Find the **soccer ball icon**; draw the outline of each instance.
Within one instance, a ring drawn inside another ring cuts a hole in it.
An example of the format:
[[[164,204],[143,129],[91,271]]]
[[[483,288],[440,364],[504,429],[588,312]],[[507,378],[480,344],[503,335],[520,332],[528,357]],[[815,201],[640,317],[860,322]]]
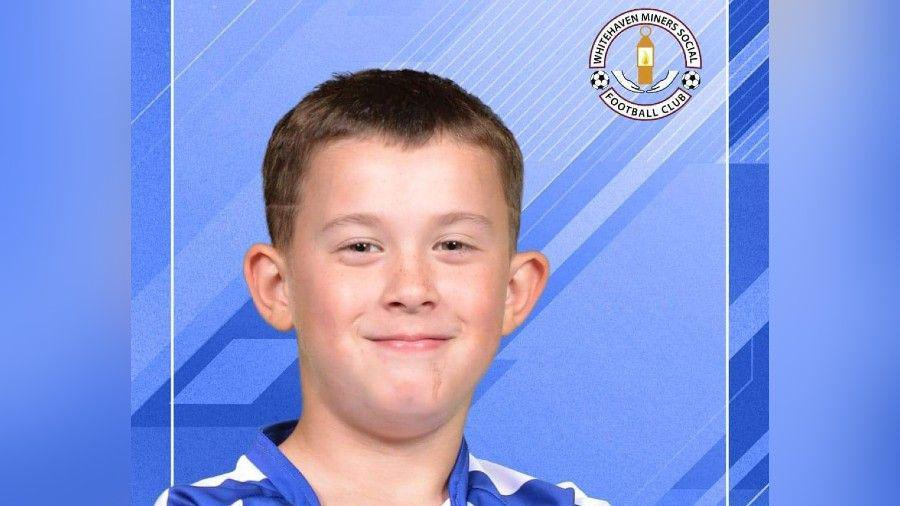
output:
[[[684,73],[682,77],[682,85],[689,90],[695,89],[699,86],[701,82],[699,73],[693,70],[689,70]]]
[[[590,80],[592,88],[596,90],[602,90],[609,86],[610,81],[608,76],[603,70],[599,70],[592,73]]]

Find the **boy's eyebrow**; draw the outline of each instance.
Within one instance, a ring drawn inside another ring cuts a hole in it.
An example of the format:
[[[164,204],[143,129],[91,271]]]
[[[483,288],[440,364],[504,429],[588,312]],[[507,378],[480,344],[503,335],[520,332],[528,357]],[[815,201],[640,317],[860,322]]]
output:
[[[352,213],[339,216],[327,222],[322,228],[320,232],[324,233],[333,228],[349,224],[358,224],[372,227],[377,226],[380,221],[375,215],[362,213]]]
[[[488,218],[480,214],[467,212],[458,211],[445,214],[440,216],[436,219],[436,223],[441,226],[447,226],[462,221],[468,221],[474,224],[489,230],[493,229],[493,222]]]
[[[467,221],[489,230],[493,229],[493,222],[485,216],[475,213],[459,211],[452,212],[439,216],[434,220],[437,225],[446,226],[462,221]],[[357,224],[367,226],[375,227],[380,224],[380,220],[376,215],[364,213],[352,213],[339,216],[327,222],[321,229],[322,234],[333,228],[349,224]]]

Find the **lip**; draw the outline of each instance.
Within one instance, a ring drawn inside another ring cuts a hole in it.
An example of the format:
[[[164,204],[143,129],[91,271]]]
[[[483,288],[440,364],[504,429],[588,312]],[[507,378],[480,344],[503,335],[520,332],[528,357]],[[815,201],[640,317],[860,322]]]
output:
[[[422,334],[396,334],[367,338],[375,343],[380,348],[396,351],[414,353],[434,350],[443,346],[452,337],[444,335]]]

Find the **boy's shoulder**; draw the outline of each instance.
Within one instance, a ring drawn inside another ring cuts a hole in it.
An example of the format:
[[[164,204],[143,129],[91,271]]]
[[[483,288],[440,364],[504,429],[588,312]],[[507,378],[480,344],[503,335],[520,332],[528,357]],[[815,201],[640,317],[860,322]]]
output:
[[[468,486],[468,505],[475,506],[514,505],[526,505],[535,504],[559,506],[611,506],[607,501],[587,496],[577,485],[570,481],[555,483],[539,479],[504,465],[484,459],[480,459],[469,453]]]
[[[211,506],[230,505],[243,506],[245,500],[251,499],[268,498],[270,505],[289,504],[280,494],[266,475],[243,454],[238,459],[234,469],[226,473],[202,479],[190,485],[180,485],[167,488],[156,499],[154,506]]]
[[[610,506],[609,502],[588,496],[576,485],[570,481],[554,484],[531,476],[501,464],[478,458],[469,453],[468,489],[466,506],[535,505],[574,506]],[[232,471],[200,480],[190,485],[184,485],[167,488],[157,499],[153,506],[245,506],[263,499],[267,505],[290,505],[294,504],[282,495],[268,478],[243,454]],[[451,506],[449,500],[442,506]]]
[[[239,457],[233,471],[200,480],[192,484],[170,487],[161,493],[154,506],[250,506],[254,504],[310,506],[319,506],[319,501],[308,481],[277,447],[287,436],[297,422],[293,420],[263,428],[248,451]],[[475,457],[469,450],[464,437],[456,461],[449,477],[450,499],[440,506],[499,506],[510,505],[577,506],[609,506],[608,502],[588,496],[572,482],[550,483],[497,463]]]

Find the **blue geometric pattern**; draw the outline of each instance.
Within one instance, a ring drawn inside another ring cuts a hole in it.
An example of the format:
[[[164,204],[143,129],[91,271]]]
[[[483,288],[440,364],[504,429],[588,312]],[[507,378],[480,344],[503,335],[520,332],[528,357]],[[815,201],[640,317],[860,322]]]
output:
[[[284,339],[235,339],[230,342],[175,398],[177,404],[250,404],[296,360],[297,350],[295,343]],[[236,370],[244,381],[232,382]],[[219,388],[226,384],[231,384],[232,388]]]
[[[410,67],[446,75],[489,104],[515,133],[527,160],[519,249],[541,249],[551,260],[552,276],[528,322],[502,341],[499,353],[477,390],[465,433],[476,453],[545,479],[572,480],[591,495],[609,499],[614,504],[725,504],[725,360],[729,368],[729,503],[768,504],[768,2],[756,0],[724,3],[664,0],[646,5],[674,13],[692,28],[703,46],[703,84],[683,111],[662,120],[638,123],[610,113],[589,87],[585,56],[596,31],[614,14],[639,6],[624,2],[506,2],[474,0],[414,4],[326,0],[225,0],[217,3],[175,3],[175,444],[176,480],[184,482],[226,471],[259,426],[295,417],[302,408],[294,335],[273,330],[259,316],[247,294],[239,262],[250,243],[266,240],[259,169],[266,140],[276,119],[315,84],[344,69]],[[168,484],[169,404],[169,1],[132,3],[132,400],[134,504],[147,504]],[[724,247],[729,254],[730,357],[724,357]],[[728,242],[725,246],[724,173],[729,175]],[[678,53],[660,44],[658,62],[677,61]],[[724,171],[726,106],[730,166]]]

